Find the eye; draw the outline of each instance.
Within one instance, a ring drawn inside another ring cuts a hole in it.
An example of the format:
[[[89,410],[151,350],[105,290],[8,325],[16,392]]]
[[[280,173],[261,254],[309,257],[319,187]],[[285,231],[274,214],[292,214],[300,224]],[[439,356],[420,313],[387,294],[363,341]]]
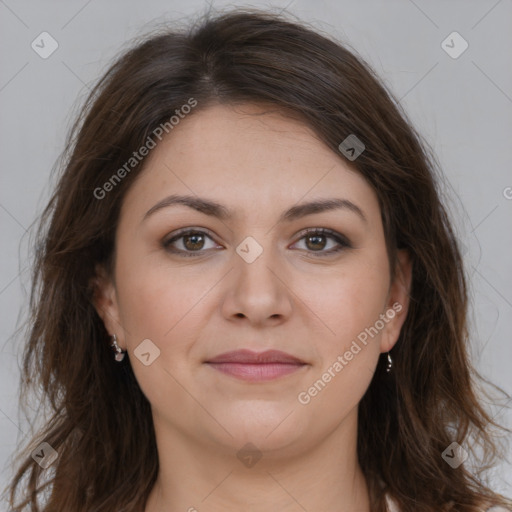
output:
[[[305,241],[305,250],[311,253],[319,253],[313,256],[318,257],[327,256],[352,247],[349,241],[342,235],[336,232],[326,228],[314,228],[301,232],[302,236],[296,244],[303,240]],[[209,240],[215,244],[211,236],[204,230],[186,228],[177,232],[170,238],[162,242],[163,247],[169,252],[187,257],[192,256],[198,256],[208,250],[219,246],[207,247],[206,241]],[[331,240],[332,247],[328,250],[324,249],[329,245],[328,240]]]
[[[352,247],[349,241],[342,235],[336,232],[326,228],[316,228],[301,232],[302,236],[299,241],[304,240],[307,252],[318,253],[313,255],[316,257],[321,257],[340,252],[341,251]],[[334,247],[332,247],[328,250],[323,250],[329,245],[327,241],[329,239],[334,242]]]
[[[200,230],[187,228],[176,233],[169,239],[162,242],[163,247],[170,252],[185,256],[197,256],[193,253],[199,253],[198,255],[207,251],[202,249],[210,249],[213,247],[205,247],[205,242],[208,238],[212,243],[213,241],[212,237],[207,232]]]

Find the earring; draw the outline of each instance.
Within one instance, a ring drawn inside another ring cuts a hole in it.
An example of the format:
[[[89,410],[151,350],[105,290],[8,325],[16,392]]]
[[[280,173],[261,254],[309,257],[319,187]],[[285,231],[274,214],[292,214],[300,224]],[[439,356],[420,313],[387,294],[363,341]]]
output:
[[[122,350],[117,343],[117,339],[116,334],[113,334],[112,338],[112,342],[110,346],[114,349],[116,353],[115,356],[115,361],[120,362],[124,359],[125,353],[126,352]]]
[[[386,370],[386,372],[390,372],[392,368],[393,362],[389,352],[388,351],[387,358],[388,362]]]

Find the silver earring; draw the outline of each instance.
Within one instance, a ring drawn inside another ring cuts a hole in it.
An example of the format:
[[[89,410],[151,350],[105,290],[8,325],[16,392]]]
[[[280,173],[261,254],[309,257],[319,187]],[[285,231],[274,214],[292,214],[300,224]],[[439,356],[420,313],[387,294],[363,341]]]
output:
[[[115,361],[120,362],[124,359],[125,353],[126,352],[122,350],[117,343],[117,339],[116,334],[113,334],[112,338],[112,342],[110,346],[114,349],[116,353],[115,356]]]
[[[387,358],[388,362],[386,370],[386,372],[390,372],[392,368],[393,362],[389,352],[388,351]]]

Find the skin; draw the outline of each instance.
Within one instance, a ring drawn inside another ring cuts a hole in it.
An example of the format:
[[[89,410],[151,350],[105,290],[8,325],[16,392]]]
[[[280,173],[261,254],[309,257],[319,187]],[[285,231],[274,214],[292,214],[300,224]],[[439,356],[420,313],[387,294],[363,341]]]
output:
[[[302,512],[308,510],[339,512],[369,512],[368,489],[356,456],[357,406],[369,385],[381,353],[389,351],[396,342],[407,312],[412,267],[407,253],[399,250],[396,280],[390,282],[390,269],[378,200],[371,186],[340,155],[333,152],[304,124],[257,105],[222,106],[215,104],[186,117],[151,153],[145,167],[124,198],[117,230],[114,280],[98,267],[98,293],[95,306],[110,334],[117,334],[118,343],[127,353],[140,386],[151,404],[160,463],[159,477],[144,512],[205,511],[262,511]],[[273,348],[292,354],[308,363],[299,371],[269,382],[244,382],[213,369],[203,362],[217,354],[246,347],[258,352]],[[403,307],[323,388],[306,404],[299,403],[298,394],[309,389],[361,333],[397,302]],[[221,220],[183,205],[163,207],[143,220],[145,213],[169,194],[185,194],[217,201],[234,211],[233,218]],[[343,198],[359,206],[367,221],[347,208],[324,211],[288,222],[278,222],[279,216],[291,206],[323,198]],[[180,228],[209,230],[203,238],[176,240],[171,246],[194,254],[189,258],[166,250],[161,244]],[[326,253],[340,244],[328,235],[312,239],[300,231],[327,227],[348,238],[352,246],[330,255]],[[247,236],[253,237],[264,251],[254,262],[248,264],[235,250]],[[149,366],[143,365],[133,352],[143,339],[150,339],[161,353]],[[249,442],[255,446],[262,458],[249,468],[236,455]]]

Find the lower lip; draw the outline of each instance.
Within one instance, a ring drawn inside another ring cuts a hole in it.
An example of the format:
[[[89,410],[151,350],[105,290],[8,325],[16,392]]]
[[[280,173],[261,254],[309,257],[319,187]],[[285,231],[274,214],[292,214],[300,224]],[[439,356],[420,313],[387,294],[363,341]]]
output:
[[[235,377],[245,381],[257,382],[273,380],[298,371],[306,365],[302,364],[276,363],[260,363],[256,364],[234,363],[206,363],[211,367],[221,372]]]

